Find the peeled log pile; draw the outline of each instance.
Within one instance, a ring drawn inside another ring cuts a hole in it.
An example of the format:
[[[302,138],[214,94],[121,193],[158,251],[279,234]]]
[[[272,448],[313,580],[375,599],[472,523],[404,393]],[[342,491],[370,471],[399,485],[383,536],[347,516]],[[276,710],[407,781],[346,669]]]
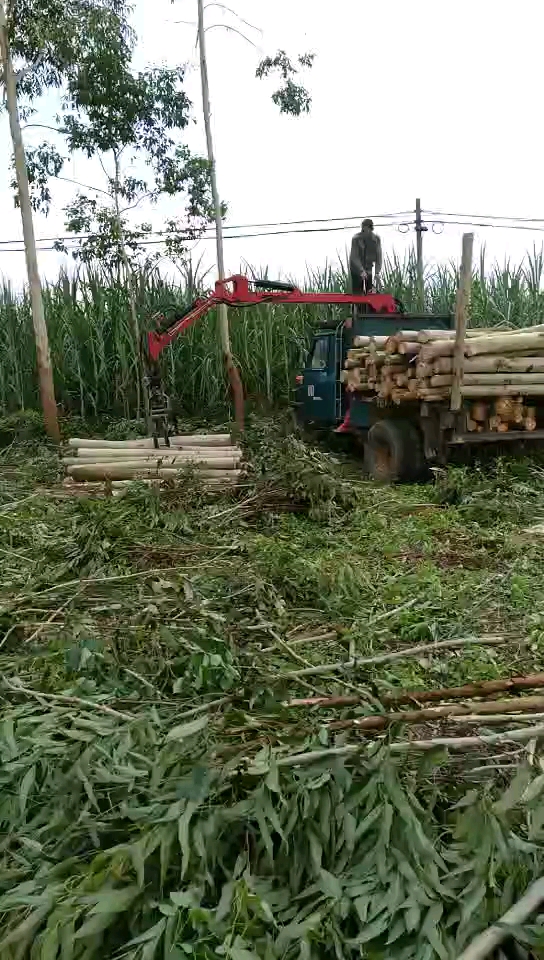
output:
[[[464,347],[463,378],[461,382],[461,397],[475,402],[467,406],[467,429],[472,432],[506,432],[510,429],[532,431],[537,428],[537,409],[528,398],[544,396],[544,324],[512,331],[479,329],[467,331]],[[418,331],[399,330],[388,337],[357,337],[354,341],[355,346],[348,353],[342,378],[348,392],[372,393],[379,399],[398,404],[418,401],[449,402],[454,379],[453,368],[454,330],[428,330]]]
[[[242,450],[232,443],[230,436],[226,434],[180,436],[171,438],[170,447],[161,440],[157,449],[151,438],[133,441],[112,441],[77,439],[69,440],[69,454],[63,460],[69,482],[89,484],[89,490],[96,487],[95,481],[102,481],[108,490],[115,484],[124,486],[132,481],[143,481],[154,486],[160,485],[164,481],[177,481],[188,475],[196,476],[204,489],[222,490],[234,488],[241,474]]]

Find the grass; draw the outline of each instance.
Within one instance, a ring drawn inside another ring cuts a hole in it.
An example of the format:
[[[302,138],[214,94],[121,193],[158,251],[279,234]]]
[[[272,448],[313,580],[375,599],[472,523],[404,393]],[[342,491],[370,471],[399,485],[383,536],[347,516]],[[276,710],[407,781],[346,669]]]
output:
[[[240,960],[344,958],[454,958],[477,932],[506,909],[543,868],[542,773],[537,745],[396,759],[373,740],[356,760],[325,759],[299,768],[280,765],[294,753],[358,741],[354,732],[330,733],[326,720],[376,710],[375,697],[388,688],[432,687],[544,669],[544,538],[527,535],[524,528],[544,517],[544,473],[538,459],[501,460],[450,469],[429,486],[384,488],[363,480],[358,462],[306,446],[283,422],[252,419],[246,446],[251,468],[240,499],[206,500],[193,488],[158,499],[140,489],[120,500],[63,499],[51,494],[59,466],[53,452],[34,438],[12,443],[0,456],[0,957],[10,960],[172,960],[225,957]],[[501,632],[509,642],[495,647],[477,646],[298,680],[287,675],[307,663],[315,665],[431,640]],[[286,709],[282,704],[292,697],[360,691],[363,707],[323,711]],[[292,640],[326,632],[334,636],[295,645]],[[518,934],[533,941],[540,933],[530,925]],[[445,733],[459,734],[459,724],[444,724]]]
[[[101,272],[60,277],[44,289],[45,308],[50,337],[58,400],[66,412],[86,418],[109,415],[128,418],[139,415],[135,394],[137,351],[131,330],[126,290]],[[249,397],[272,408],[288,402],[313,329],[324,311],[277,306],[232,312],[232,346],[242,370],[245,388]],[[224,416],[229,404],[214,313],[182,336],[164,358],[164,375],[170,394],[177,399],[183,414],[192,416],[204,410]],[[474,277],[471,324],[478,326],[499,324],[526,325],[541,321],[544,314],[544,294],[542,288],[543,255],[535,250],[522,264],[487,267],[483,253]],[[3,359],[0,371],[0,409],[3,413],[38,407],[33,335],[28,295],[18,296],[6,283],[0,292],[0,347]],[[136,298],[142,329],[157,310],[169,313],[193,300],[195,288],[175,284],[155,274],[144,274],[137,281]],[[452,263],[426,268],[425,305],[428,312],[444,312],[453,308],[458,268]],[[385,263],[383,287],[401,299],[409,310],[417,301],[414,257],[410,255],[402,261],[394,255]],[[344,266],[310,271],[302,285],[311,290],[346,290],[347,276]],[[255,272],[266,277],[266,269]]]

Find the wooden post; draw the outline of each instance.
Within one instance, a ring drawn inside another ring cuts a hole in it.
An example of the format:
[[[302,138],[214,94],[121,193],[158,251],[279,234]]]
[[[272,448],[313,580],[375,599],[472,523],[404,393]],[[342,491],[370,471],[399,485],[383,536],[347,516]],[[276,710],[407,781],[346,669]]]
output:
[[[452,412],[461,410],[462,399],[461,388],[463,376],[465,338],[467,314],[470,297],[472,274],[472,259],[474,234],[463,234],[462,243],[462,254],[458,288],[455,309],[455,340],[453,354],[453,378],[451,390],[451,400],[450,405]]]
[[[25,253],[35,339],[40,394],[45,426],[48,435],[55,443],[60,443],[60,436],[49,345],[38,266],[28,176],[17,101],[17,84],[12,62],[8,34],[8,28],[5,8],[2,0],[0,0],[0,61],[2,68],[2,79],[5,87],[6,99],[14,156],[18,198],[22,223]]]
[[[222,214],[217,184],[216,169],[211,126],[211,113],[205,39],[204,12],[204,0],[198,0],[198,35],[203,109],[208,159],[210,166],[210,176],[215,218],[218,277],[221,281],[225,278]],[[239,372],[233,358],[231,347],[227,308],[225,304],[220,304],[218,308],[219,324],[223,353],[234,402],[236,422],[240,431],[244,430],[244,407],[243,390]]]
[[[421,201],[419,197],[416,200],[415,221],[417,264],[416,262],[417,271],[417,287],[418,309],[424,312],[424,278],[423,257],[422,234],[427,231],[427,227],[423,225],[421,214]]]

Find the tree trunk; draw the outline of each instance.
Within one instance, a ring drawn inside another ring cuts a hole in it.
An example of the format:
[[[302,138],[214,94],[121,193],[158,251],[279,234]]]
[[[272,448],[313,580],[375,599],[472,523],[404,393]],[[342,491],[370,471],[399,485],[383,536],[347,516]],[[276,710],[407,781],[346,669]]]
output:
[[[210,176],[215,218],[218,277],[221,281],[225,278],[222,216],[217,184],[215,161],[211,128],[211,114],[205,40],[204,15],[204,0],[198,0],[198,32],[203,109],[208,158],[210,165]],[[231,347],[227,308],[224,303],[218,306],[219,325],[224,358],[234,403],[236,423],[241,432],[244,428],[244,405],[243,390],[240,375],[233,358]]]
[[[45,426],[48,436],[56,443],[60,443],[60,435],[49,345],[38,266],[28,176],[17,102],[16,78],[14,73],[9,43],[5,7],[0,0],[0,51],[11,135],[14,153],[16,177],[23,232],[25,253],[35,339],[40,394]]]
[[[139,326],[136,302],[134,291],[133,274],[126,248],[126,243],[119,202],[120,169],[119,156],[114,150],[115,183],[114,190],[114,196],[115,212],[119,236],[119,250],[124,270],[129,300],[129,308],[135,346],[137,370],[137,415],[139,419],[142,399],[147,430],[151,436],[153,425],[150,414],[150,404],[148,392],[146,388],[142,350],[141,335]]]

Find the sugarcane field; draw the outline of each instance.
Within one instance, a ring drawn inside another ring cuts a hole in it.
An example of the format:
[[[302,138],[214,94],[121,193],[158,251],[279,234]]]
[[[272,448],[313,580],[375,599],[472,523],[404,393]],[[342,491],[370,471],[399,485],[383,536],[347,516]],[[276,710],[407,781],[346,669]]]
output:
[[[0,960],[544,960],[544,217],[540,219],[541,139],[538,123],[543,10],[521,0],[514,14],[487,3],[455,6],[385,0],[372,9],[344,0],[328,4],[142,0],[0,0]],[[494,135],[508,115],[524,138]]]

